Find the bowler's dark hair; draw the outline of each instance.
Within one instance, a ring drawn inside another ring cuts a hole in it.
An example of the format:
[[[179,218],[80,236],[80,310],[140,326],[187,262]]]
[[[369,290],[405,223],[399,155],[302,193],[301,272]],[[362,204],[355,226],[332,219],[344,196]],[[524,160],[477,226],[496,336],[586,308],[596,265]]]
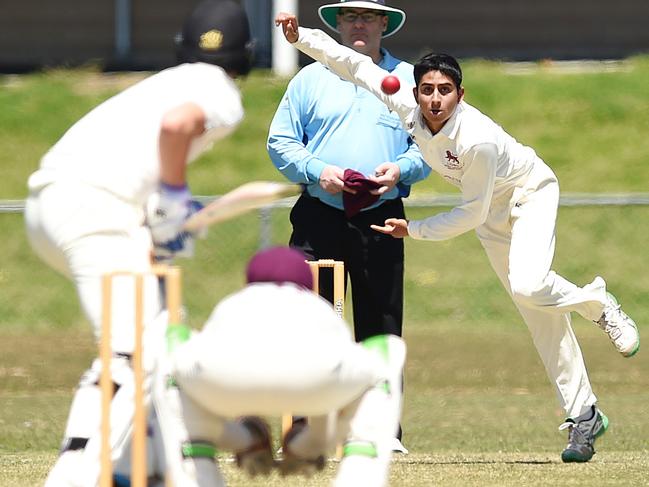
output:
[[[454,57],[447,54],[435,53],[430,53],[421,58],[414,66],[414,76],[417,87],[419,85],[422,77],[427,73],[431,71],[438,71],[450,77],[458,90],[462,84],[462,71],[458,62]]]

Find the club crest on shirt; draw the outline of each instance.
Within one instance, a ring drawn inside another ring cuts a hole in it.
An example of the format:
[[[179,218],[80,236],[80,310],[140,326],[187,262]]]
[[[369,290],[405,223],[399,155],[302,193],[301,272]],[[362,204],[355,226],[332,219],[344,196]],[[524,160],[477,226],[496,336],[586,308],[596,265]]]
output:
[[[450,150],[445,150],[445,159],[443,163],[446,168],[451,169],[460,169],[463,167],[463,163],[460,161],[458,156],[453,154]]]

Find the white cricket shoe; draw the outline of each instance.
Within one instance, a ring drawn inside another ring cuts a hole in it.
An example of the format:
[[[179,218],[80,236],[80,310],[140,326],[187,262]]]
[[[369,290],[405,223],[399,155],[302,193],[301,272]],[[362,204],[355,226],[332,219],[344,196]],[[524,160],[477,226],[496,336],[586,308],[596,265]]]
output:
[[[391,441],[390,448],[393,453],[397,453],[405,455],[409,454],[409,451],[402,443],[398,438],[394,437]]]
[[[83,450],[68,450],[61,454],[47,476],[44,487],[78,487],[79,484],[76,481],[76,473],[80,471],[82,467],[83,454]]]
[[[635,323],[627,314],[622,311],[620,306],[616,299],[611,293],[607,293],[607,300],[601,318],[595,322],[600,328],[606,332],[618,351],[625,357],[631,357],[638,351],[640,344],[639,334]]]

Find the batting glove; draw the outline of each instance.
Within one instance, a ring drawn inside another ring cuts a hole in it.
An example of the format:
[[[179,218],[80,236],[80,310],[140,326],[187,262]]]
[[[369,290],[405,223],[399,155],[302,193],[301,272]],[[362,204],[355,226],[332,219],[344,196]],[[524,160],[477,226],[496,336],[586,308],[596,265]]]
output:
[[[147,207],[147,224],[150,229],[154,246],[154,256],[156,261],[167,262],[174,257],[192,257],[194,253],[194,234],[182,230],[185,221],[193,214],[204,207],[200,202],[190,199],[190,193],[187,187],[177,188],[162,184],[161,191],[150,197]]]
[[[161,244],[169,241],[173,239],[182,231],[182,227],[189,214],[191,194],[187,186],[173,186],[161,183],[159,191],[152,194],[147,203],[147,213],[146,218],[148,227],[149,226],[154,244]]]

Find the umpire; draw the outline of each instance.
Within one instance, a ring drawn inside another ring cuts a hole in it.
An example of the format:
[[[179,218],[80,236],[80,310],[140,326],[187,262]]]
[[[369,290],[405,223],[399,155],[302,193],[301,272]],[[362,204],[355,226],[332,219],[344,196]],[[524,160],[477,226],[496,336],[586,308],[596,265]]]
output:
[[[291,81],[270,124],[268,150],[273,163],[288,180],[306,185],[306,190],[292,209],[290,219],[292,225],[291,246],[299,249],[313,259],[333,259],[343,261],[353,289],[352,302],[355,340],[360,341],[378,334],[402,335],[404,252],[403,242],[380,235],[370,229],[370,224],[382,224],[387,216],[404,215],[402,198],[408,196],[412,184],[425,178],[430,172],[417,147],[402,128],[399,119],[370,93],[340,78],[317,62],[302,69]],[[342,44],[371,57],[376,64],[404,79],[413,80],[412,65],[395,58],[381,46],[381,39],[397,32],[405,21],[405,12],[385,5],[383,0],[369,1],[349,1],[324,5],[319,8],[319,15],[326,25],[340,34]],[[319,288],[326,299],[333,301],[332,279],[322,276]],[[401,443],[395,441],[395,450],[406,452]]]

